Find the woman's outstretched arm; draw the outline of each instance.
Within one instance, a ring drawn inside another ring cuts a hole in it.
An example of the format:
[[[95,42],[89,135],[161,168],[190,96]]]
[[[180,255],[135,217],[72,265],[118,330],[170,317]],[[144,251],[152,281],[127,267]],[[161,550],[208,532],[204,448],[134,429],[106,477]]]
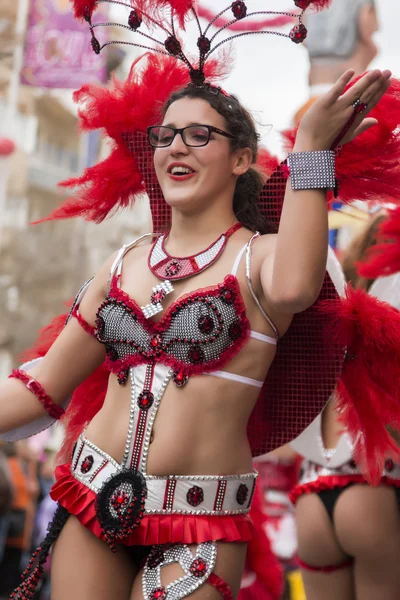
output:
[[[95,337],[83,329],[76,319],[72,318],[57,338],[45,356],[38,364],[27,370],[32,377],[43,387],[45,391],[57,405],[61,405],[75,389],[81,383],[97,368],[101,365],[105,357],[105,350]],[[7,432],[27,424],[47,414],[42,404],[34,394],[30,392],[22,381],[14,378],[10,378],[0,382],[0,434]],[[79,307],[79,312],[89,325],[94,326],[97,309],[105,298],[109,273],[114,257],[111,257],[102,267],[91,282]]]
[[[312,305],[318,297],[322,285],[326,267],[328,240],[328,227],[326,190],[316,189],[292,190],[289,177],[286,191],[278,235],[269,246],[261,271],[261,280],[263,291],[267,300],[275,310],[292,314],[300,312]],[[354,74],[354,71],[347,71],[336,83],[328,93],[320,98],[307,112],[300,123],[293,152],[309,152],[329,150],[354,114],[353,103],[359,99],[368,106],[364,112],[358,115],[340,144],[346,143],[364,131],[376,124],[376,119],[365,119],[366,114],[377,104],[390,85],[390,71],[373,71],[366,74],[349,89],[344,91]],[[319,166],[315,166],[317,174]]]

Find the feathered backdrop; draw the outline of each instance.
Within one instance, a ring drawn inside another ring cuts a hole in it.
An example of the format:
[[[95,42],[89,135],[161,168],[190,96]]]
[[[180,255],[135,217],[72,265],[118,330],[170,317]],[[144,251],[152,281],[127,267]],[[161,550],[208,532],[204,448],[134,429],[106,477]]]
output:
[[[337,385],[338,409],[341,420],[355,445],[355,459],[360,465],[370,483],[379,484],[385,460],[389,456],[400,461],[400,449],[388,431],[387,426],[400,431],[400,389],[398,384],[400,371],[400,312],[388,304],[380,301],[361,289],[354,289],[348,284],[345,298],[321,303],[319,308],[329,319],[330,323],[326,334],[334,336],[338,343],[348,350],[342,375]]]

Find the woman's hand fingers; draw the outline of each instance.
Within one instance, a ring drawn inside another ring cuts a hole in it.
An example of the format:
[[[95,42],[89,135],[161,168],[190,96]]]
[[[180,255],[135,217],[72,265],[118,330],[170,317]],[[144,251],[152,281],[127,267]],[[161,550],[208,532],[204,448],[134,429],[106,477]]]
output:
[[[355,72],[354,70],[347,70],[336,82],[331,89],[325,96],[328,103],[333,104],[338,100],[343,93],[346,87],[354,76]]]
[[[316,101],[305,114],[299,126],[296,142],[299,146],[311,149],[329,149],[334,144],[347,142],[376,124],[374,119],[365,119],[369,112],[373,109],[390,86],[391,72],[376,70],[365,74],[350,88],[346,92],[345,90],[354,74],[354,70],[349,70],[337,81],[328,93]]]
[[[351,135],[351,139],[353,139],[378,124],[378,120],[373,118],[367,118],[362,121],[362,122],[355,130]]]
[[[386,85],[389,81],[391,76],[391,71],[386,71],[382,72],[378,71],[373,71],[366,74],[346,92],[341,96],[340,101],[342,104],[351,105],[359,99],[365,104],[369,104],[373,96],[381,89],[385,91],[387,89]]]

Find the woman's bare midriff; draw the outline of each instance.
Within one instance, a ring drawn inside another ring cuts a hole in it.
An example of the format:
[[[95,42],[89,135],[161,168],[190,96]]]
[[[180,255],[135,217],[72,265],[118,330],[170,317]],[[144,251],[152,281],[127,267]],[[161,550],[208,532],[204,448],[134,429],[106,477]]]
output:
[[[247,423],[260,392],[259,388],[207,375],[192,376],[184,388],[177,388],[172,381],[168,385],[160,405],[154,426],[148,461],[147,473],[154,475],[202,475],[246,473],[252,471],[252,459],[247,436]],[[90,423],[86,431],[86,437],[119,462],[122,460],[126,440],[130,406],[130,387],[128,382],[122,390],[118,384],[115,376],[111,375],[107,394],[103,407]],[[252,340],[247,343],[255,348],[253,352],[247,352],[248,360],[252,354],[253,366],[241,372],[252,378],[263,379],[266,371],[265,366],[271,363],[275,352],[274,347]],[[264,363],[263,376],[260,372],[261,363]],[[265,363],[260,357],[261,352],[265,358]],[[256,361],[260,366],[255,368]],[[230,370],[237,372],[230,366]]]

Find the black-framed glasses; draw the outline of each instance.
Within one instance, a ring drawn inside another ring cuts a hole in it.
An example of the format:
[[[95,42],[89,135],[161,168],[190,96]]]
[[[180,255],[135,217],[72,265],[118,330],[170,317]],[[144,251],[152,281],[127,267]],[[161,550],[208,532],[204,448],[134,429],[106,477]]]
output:
[[[211,133],[216,133],[228,138],[235,139],[233,135],[215,127],[210,125],[198,124],[200,125],[192,125],[182,128],[176,128],[168,126],[152,126],[147,128],[148,139],[151,146],[155,148],[164,148],[171,145],[177,134],[180,134],[185,145],[191,147],[202,147],[207,145],[210,139]]]

